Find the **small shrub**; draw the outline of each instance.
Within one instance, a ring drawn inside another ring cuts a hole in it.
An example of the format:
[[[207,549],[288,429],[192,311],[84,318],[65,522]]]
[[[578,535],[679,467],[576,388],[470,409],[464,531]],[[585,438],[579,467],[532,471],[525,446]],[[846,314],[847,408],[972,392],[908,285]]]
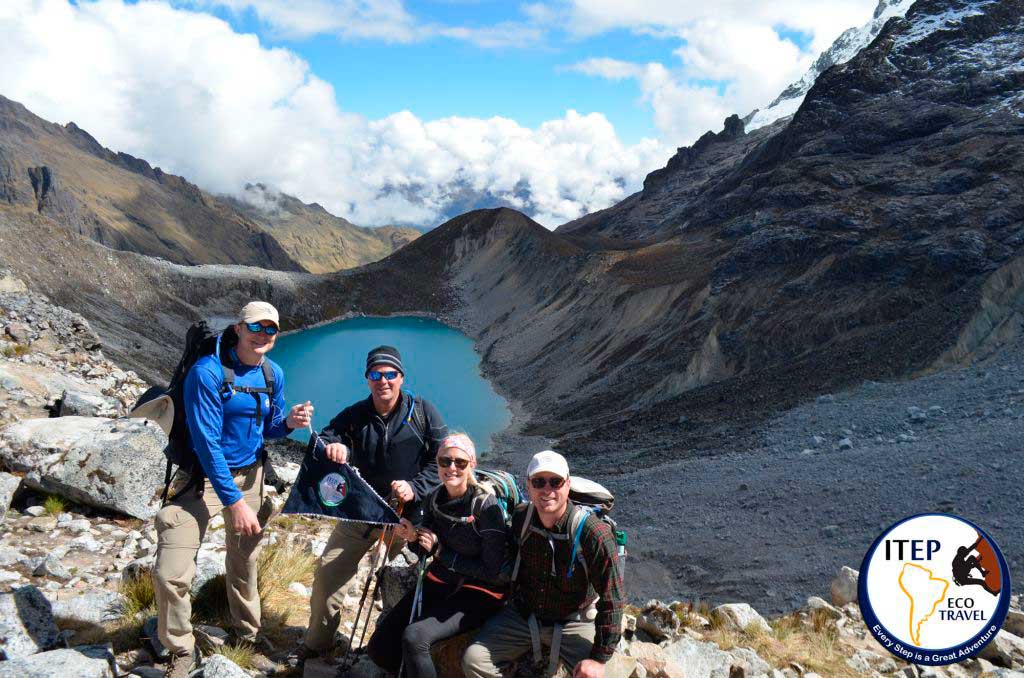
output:
[[[66,511],[67,505],[66,500],[59,496],[55,495],[49,495],[44,502],[43,507],[46,513],[51,516],[56,516]]]

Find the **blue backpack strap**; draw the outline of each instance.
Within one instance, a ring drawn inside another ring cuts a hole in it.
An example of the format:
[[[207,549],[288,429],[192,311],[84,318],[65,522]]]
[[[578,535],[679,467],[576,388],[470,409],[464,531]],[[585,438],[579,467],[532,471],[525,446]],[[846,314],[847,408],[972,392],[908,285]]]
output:
[[[573,531],[572,544],[570,555],[570,562],[567,569],[567,578],[571,578],[577,561],[577,555],[581,560],[583,556],[579,548],[583,530],[588,516],[592,513],[594,513],[594,509],[589,507],[582,507],[577,505],[577,509],[570,524]],[[584,560],[584,570],[588,569]]]

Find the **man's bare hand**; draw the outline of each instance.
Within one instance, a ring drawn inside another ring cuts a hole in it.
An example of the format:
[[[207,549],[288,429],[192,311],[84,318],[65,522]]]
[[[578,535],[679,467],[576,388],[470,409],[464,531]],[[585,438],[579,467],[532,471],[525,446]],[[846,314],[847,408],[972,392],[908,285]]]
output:
[[[259,534],[262,530],[259,521],[255,512],[245,503],[244,499],[240,499],[228,507],[231,519],[232,529],[236,534],[246,536],[253,536]]]
[[[331,443],[326,445],[325,450],[327,458],[336,463],[342,464],[347,463],[349,452],[347,446],[341,443]]]
[[[298,404],[292,407],[287,418],[287,426],[292,429],[306,428],[310,424],[314,408],[309,400],[302,404]]]
[[[415,498],[415,494],[410,484],[406,481],[400,480],[396,480],[391,483],[391,488],[394,494],[401,500],[406,502],[411,501]]]
[[[407,542],[411,542],[416,541],[418,536],[416,529],[410,521],[403,518],[398,525],[393,528],[397,536]]]
[[[605,674],[605,665],[599,662],[589,659],[584,659],[577,664],[573,673],[573,678],[603,678]]]

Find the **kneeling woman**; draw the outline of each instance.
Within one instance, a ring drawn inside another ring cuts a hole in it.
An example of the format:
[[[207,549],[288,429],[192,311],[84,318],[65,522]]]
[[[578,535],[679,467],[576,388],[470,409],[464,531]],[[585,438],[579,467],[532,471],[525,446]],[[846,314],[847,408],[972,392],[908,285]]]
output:
[[[437,457],[440,486],[426,497],[424,521],[418,529],[405,519],[396,533],[410,542],[416,542],[412,547],[421,557],[434,556],[424,576],[421,607],[413,614],[415,591],[411,591],[379,622],[367,648],[368,654],[378,666],[395,673],[404,661],[406,675],[418,678],[437,676],[429,651],[433,643],[477,628],[503,606],[508,587],[506,564],[507,530],[497,499],[477,485],[474,474],[476,455],[474,443],[464,434],[452,434],[442,442]]]

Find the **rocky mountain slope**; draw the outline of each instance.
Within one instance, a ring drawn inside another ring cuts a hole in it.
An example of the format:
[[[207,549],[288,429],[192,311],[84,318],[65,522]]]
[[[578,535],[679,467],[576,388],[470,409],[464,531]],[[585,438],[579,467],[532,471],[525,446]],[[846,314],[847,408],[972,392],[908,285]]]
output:
[[[370,228],[362,228],[331,214],[318,204],[306,204],[289,195],[273,191],[261,184],[245,186],[244,200],[224,196],[222,200],[264,230],[272,234],[288,254],[306,270],[313,273],[326,273],[354,267],[381,259],[418,237],[422,233],[414,228],[389,226]]]
[[[210,195],[183,178],[166,173],[139,158],[106,149],[73,122],[63,126],[44,121],[19,104],[0,96],[0,211],[15,213],[34,212],[51,218],[60,225],[114,249],[138,252],[184,264],[218,263],[251,265],[282,270],[334,271],[380,259],[418,235],[414,229],[365,229],[331,215],[317,205],[305,205],[291,196],[260,191],[252,196],[263,208],[234,199]]]

